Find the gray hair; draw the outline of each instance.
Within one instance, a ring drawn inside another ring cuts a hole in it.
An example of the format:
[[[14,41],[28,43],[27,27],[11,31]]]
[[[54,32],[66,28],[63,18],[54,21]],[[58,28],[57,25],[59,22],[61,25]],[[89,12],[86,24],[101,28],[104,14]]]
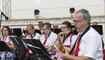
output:
[[[51,29],[51,24],[48,22],[47,22],[43,24],[42,27],[46,26],[46,27]]]
[[[75,13],[80,12],[83,14],[83,19],[88,19],[89,20],[88,24],[90,25],[91,19],[91,17],[88,11],[89,10],[83,9],[81,9],[79,10]]]
[[[29,26],[33,29],[34,29],[34,25],[30,24],[28,24],[27,27]]]

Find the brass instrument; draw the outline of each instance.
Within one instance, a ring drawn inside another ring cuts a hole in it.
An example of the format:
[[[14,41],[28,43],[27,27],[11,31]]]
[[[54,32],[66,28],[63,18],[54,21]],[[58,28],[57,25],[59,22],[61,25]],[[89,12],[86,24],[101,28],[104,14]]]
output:
[[[62,53],[65,53],[64,45],[63,44],[61,38],[60,38],[62,34],[68,34],[69,32],[72,33],[75,31],[75,27],[74,29],[73,27],[71,31],[61,32],[58,34],[58,38],[56,39],[60,42],[58,42],[60,46],[59,49]]]
[[[61,37],[62,34],[66,34],[70,32],[71,31],[68,31],[64,32],[60,32],[58,35],[57,39],[60,46],[59,49],[62,53],[66,53],[65,52],[64,46],[62,42]]]
[[[61,35],[63,34],[67,34],[71,31],[67,31],[65,32],[60,32],[57,37],[58,45],[59,43],[59,50],[63,53],[65,53],[65,51],[63,43],[61,39]],[[57,60],[57,57],[56,57],[52,60]]]

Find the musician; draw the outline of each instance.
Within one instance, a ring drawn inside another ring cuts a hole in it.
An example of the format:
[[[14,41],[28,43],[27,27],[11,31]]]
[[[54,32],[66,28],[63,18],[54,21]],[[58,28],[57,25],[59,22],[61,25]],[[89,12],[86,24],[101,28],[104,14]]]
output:
[[[10,37],[12,34],[12,33],[9,27],[7,26],[3,26],[2,31],[2,35],[0,39],[2,40],[0,41],[4,41],[8,46],[11,50],[14,50],[15,48],[13,43],[10,38]],[[10,52],[1,51],[3,52],[0,51],[1,60],[5,60],[5,57],[6,59],[7,60],[13,60],[14,58],[14,54]],[[6,57],[5,56],[6,54]]]
[[[62,42],[60,43],[63,43],[65,51],[66,50],[70,50],[70,47],[72,47],[75,41],[77,36],[72,33],[70,33],[72,29],[72,26],[70,22],[68,21],[64,21],[61,26],[61,32],[68,32],[66,33],[61,35],[61,38]],[[57,50],[56,53],[57,54],[59,54],[54,56],[53,54],[51,58],[53,59],[55,56],[59,59],[56,60],[62,60],[58,51],[60,50]],[[56,43],[58,48],[55,48],[58,49],[59,47],[59,42]]]
[[[73,49],[74,53],[74,56],[70,55],[68,54],[70,53],[65,52],[67,53],[61,53],[61,55],[63,59],[64,60],[103,60],[102,44],[102,40],[101,37],[97,31],[91,27],[90,28],[90,23],[91,17],[89,13],[86,9],[80,9],[82,10],[78,10],[74,15],[73,20],[75,26],[78,33],[78,38],[76,42],[75,48]]]
[[[28,36],[27,34],[26,39],[39,39],[40,35],[39,33],[35,32],[35,29],[33,25],[32,24],[28,24],[27,26]],[[26,54],[26,58],[25,56],[24,60],[34,60],[31,58],[35,57],[33,58],[36,59],[36,56],[32,54],[34,53],[25,45],[27,48],[28,53],[27,51]]]
[[[71,33],[70,33],[72,29],[72,26],[70,22],[68,21],[64,21],[61,26],[61,31],[63,32],[67,32],[68,30],[68,33],[62,35],[62,37],[63,41],[62,41],[64,45],[70,47],[71,45],[72,47],[76,39],[76,34],[75,36],[73,32]]]
[[[38,27],[41,32],[42,24],[43,26],[43,21],[39,21],[38,23]]]
[[[52,46],[57,38],[57,34],[51,31],[51,24],[46,22],[46,24],[45,22],[42,26],[43,34],[40,38],[41,43],[46,47],[44,48],[49,48],[47,47]]]
[[[28,24],[27,27],[28,34],[26,38],[29,39],[39,39],[40,34],[36,32],[35,33],[35,29],[33,25],[32,24]]]

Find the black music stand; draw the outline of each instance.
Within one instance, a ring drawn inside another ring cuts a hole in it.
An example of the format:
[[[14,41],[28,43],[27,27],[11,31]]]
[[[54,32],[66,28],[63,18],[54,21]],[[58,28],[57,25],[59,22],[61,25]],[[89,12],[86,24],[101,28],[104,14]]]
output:
[[[40,41],[41,40],[33,39],[23,39],[27,44],[27,45],[31,50],[34,54],[39,54],[37,55],[43,58],[43,60],[51,60],[50,55],[45,48]]]
[[[6,60],[6,56],[7,52],[11,52],[14,53],[12,51],[7,45],[4,41],[0,41],[0,51],[5,51],[6,52],[5,56],[5,60]]]
[[[14,45],[16,49],[15,52],[16,58],[15,59],[19,60],[23,60],[23,59],[25,56],[26,51],[27,53],[27,49],[24,44],[21,37],[14,36],[10,36],[10,38]]]
[[[53,32],[57,34],[61,32],[61,29],[51,29]]]
[[[12,51],[7,45],[4,41],[0,41],[0,51],[3,51],[12,52]]]
[[[10,36],[11,41],[12,41],[16,48],[16,50],[21,51],[27,51],[27,49],[24,44],[22,40],[22,38],[15,36]]]

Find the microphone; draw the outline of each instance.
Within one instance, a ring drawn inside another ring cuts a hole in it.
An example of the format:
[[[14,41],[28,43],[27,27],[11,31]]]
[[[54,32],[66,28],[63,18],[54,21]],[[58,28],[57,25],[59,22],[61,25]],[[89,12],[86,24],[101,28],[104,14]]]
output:
[[[76,29],[77,28],[72,28],[72,31],[75,31]]]
[[[1,13],[1,17],[3,15],[7,21],[9,18],[10,17],[7,17],[2,11]]]
[[[71,30],[71,34],[72,32],[74,35],[76,28],[74,26]]]

